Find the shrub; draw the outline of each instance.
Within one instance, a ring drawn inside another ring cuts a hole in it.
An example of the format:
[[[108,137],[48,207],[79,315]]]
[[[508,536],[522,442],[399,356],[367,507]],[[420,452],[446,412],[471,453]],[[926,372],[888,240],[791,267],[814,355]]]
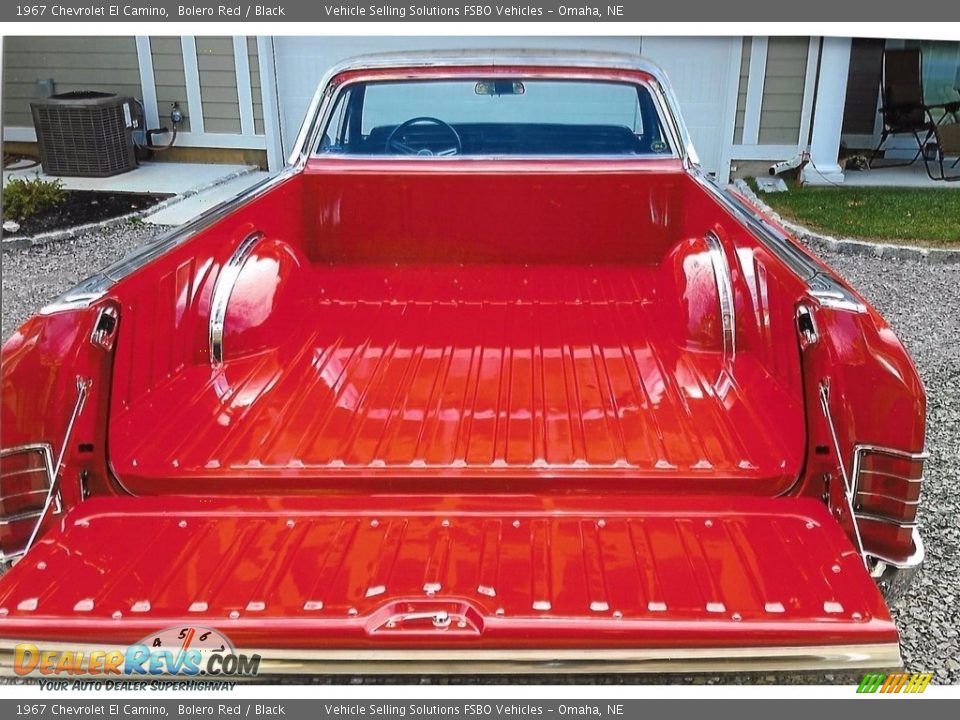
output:
[[[19,222],[32,218],[54,206],[64,199],[65,194],[60,180],[43,180],[38,175],[32,179],[20,178],[13,178],[3,189],[3,218],[15,220]]]

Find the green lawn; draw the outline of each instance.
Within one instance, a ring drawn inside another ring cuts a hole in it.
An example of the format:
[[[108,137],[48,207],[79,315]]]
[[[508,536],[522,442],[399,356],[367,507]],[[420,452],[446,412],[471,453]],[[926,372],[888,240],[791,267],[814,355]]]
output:
[[[804,226],[837,236],[941,247],[960,247],[960,188],[881,188],[813,187],[790,187],[788,192],[763,194],[759,193],[760,198],[784,217]]]

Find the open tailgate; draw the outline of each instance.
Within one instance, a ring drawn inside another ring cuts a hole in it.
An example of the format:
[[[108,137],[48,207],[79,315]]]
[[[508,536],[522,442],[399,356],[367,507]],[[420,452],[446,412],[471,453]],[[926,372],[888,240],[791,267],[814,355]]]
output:
[[[91,499],[68,514],[0,581],[0,632],[3,668],[9,673],[13,646],[22,638],[55,648],[88,644],[125,646],[173,625],[215,627],[240,651],[262,654],[261,672],[417,672],[807,669],[899,665],[898,635],[881,596],[851,544],[823,505],[810,500],[733,497],[674,498],[641,496],[380,496],[199,498],[187,496]]]

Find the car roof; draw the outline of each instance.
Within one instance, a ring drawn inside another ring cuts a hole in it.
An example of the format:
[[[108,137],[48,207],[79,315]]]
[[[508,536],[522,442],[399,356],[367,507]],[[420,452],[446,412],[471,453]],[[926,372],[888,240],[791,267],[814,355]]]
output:
[[[374,53],[356,56],[338,64],[330,74],[366,69],[430,67],[487,66],[491,67],[513,65],[519,66],[593,68],[644,72],[654,77],[660,82],[666,82],[665,73],[657,64],[642,56],[628,53],[550,49],[538,49],[483,48],[456,50],[422,50]]]

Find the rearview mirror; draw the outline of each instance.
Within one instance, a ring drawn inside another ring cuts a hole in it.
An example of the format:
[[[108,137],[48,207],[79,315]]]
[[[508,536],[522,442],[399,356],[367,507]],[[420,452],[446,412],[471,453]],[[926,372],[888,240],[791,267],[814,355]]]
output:
[[[503,80],[486,80],[477,82],[475,88],[476,95],[498,96],[503,95],[521,95],[525,93],[525,88],[523,83],[519,81]]]

